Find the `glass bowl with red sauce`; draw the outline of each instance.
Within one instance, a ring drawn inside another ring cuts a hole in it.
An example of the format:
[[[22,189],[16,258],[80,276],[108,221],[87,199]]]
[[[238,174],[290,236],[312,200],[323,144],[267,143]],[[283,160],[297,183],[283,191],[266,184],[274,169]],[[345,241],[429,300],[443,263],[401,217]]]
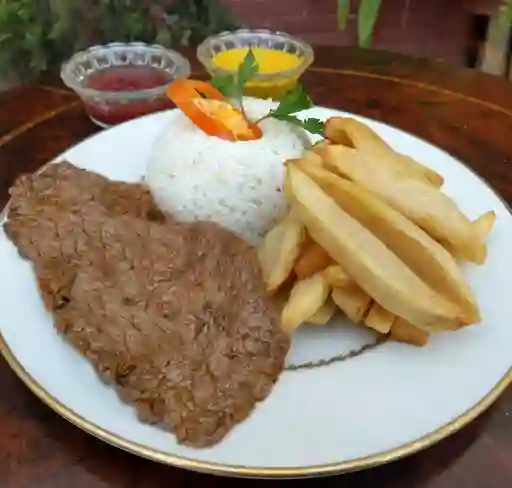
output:
[[[175,79],[188,77],[190,73],[190,65],[187,59],[177,52],[158,45],[151,45],[140,42],[131,43],[112,43],[100,46],[94,46],[76,54],[63,64],[61,70],[61,77],[66,86],[74,90],[83,101],[86,111],[93,122],[102,127],[109,127],[140,116],[167,109],[173,106],[166,94],[167,87]]]

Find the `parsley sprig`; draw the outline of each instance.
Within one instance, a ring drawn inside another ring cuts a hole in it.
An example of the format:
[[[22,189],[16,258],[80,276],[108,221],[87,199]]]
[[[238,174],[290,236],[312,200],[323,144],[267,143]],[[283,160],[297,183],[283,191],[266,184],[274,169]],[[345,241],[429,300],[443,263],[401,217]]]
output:
[[[313,103],[301,85],[297,85],[294,89],[289,92],[281,101],[276,109],[272,110],[263,117],[256,121],[256,124],[267,118],[272,118],[290,123],[300,127],[313,134],[323,135],[324,131],[324,122],[316,118],[306,118],[302,119],[298,117],[298,113],[312,107]],[[215,87],[224,95],[229,98],[234,99],[246,117],[242,102],[244,86],[254,75],[258,73],[259,67],[258,63],[251,49],[249,49],[247,54],[238,69],[236,75],[218,75],[212,78],[211,83]]]
[[[238,100],[242,99],[244,86],[259,70],[259,66],[252,49],[249,49],[243,61],[239,66],[236,75],[218,75],[212,78],[211,84],[227,97]]]

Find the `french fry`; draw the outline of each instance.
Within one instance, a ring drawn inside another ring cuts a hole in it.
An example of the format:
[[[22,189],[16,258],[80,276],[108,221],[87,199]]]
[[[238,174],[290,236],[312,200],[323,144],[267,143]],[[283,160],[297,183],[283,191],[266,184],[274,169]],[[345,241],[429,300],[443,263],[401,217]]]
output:
[[[489,211],[483,214],[482,214],[472,222],[473,227],[475,231],[480,237],[482,240],[486,240],[493,228],[496,219],[496,215],[494,211]],[[454,256],[457,256],[457,252],[450,243],[440,240],[439,242],[448,252]]]
[[[320,155],[312,149],[310,149],[305,152],[302,157],[310,162],[320,166],[324,163]]]
[[[352,148],[356,148],[355,142],[351,136],[347,131],[345,125],[345,118],[339,117],[332,117],[327,119],[324,126],[324,134],[326,138],[331,141],[335,144],[340,144]]]
[[[443,177],[433,170],[425,166],[411,158],[395,151],[374,131],[367,125],[353,118],[334,117],[327,120],[325,124],[325,136],[334,142],[345,146],[354,148],[368,156],[378,164],[386,166],[408,176],[438,188],[441,187],[444,181]]]
[[[324,269],[323,272],[324,279],[331,285],[337,287],[342,287],[348,285],[352,281],[353,281],[350,277],[340,266],[335,264],[336,265],[331,265]]]
[[[323,139],[313,144],[312,147],[313,151],[314,151],[321,148],[331,144],[332,142],[328,139]]]
[[[407,343],[418,347],[422,347],[426,345],[429,339],[429,333],[416,327],[399,317],[397,317],[391,328],[390,338],[396,341]]]
[[[344,210],[374,234],[429,286],[434,290],[452,301],[461,308],[464,323],[470,324],[480,321],[480,315],[476,299],[462,275],[457,263],[447,250],[416,225],[399,212],[375,195],[354,183],[339,177],[320,167],[314,166],[303,160],[297,160],[294,164],[318,184],[324,192],[328,195]],[[482,220],[481,226],[488,229],[490,216]]]
[[[282,312],[282,328],[287,331],[292,331],[311,318],[322,306],[328,298],[331,288],[324,279],[320,273],[318,273],[310,277],[296,282],[291,291],[290,296]]]
[[[281,285],[277,291],[269,296],[270,301],[271,300],[280,315],[285,306],[288,301],[291,291],[295,282],[294,278],[291,274],[286,282]]]
[[[334,287],[332,293],[332,298],[335,303],[346,315],[352,322],[356,324],[362,321],[366,312],[370,306],[372,301],[371,297],[354,282],[343,287]]]
[[[331,263],[331,259],[328,253],[319,245],[316,242],[312,241],[310,245],[306,247],[302,255],[300,255],[293,268],[296,274],[298,279],[303,279],[323,270]]]
[[[319,141],[312,145],[310,149],[306,150],[302,156],[302,158],[307,160],[312,163],[321,166],[323,165],[323,161],[321,157],[318,153],[321,149],[328,146],[331,142],[327,138]],[[296,160],[291,159],[287,161],[287,164],[291,164]]]
[[[301,250],[301,247],[306,235],[305,229],[296,211],[293,208],[289,213],[275,228],[268,232],[258,250],[258,256],[266,288],[267,293],[272,294],[285,282],[292,271],[296,260]]]
[[[421,181],[406,177],[399,177],[392,171],[386,169],[355,150],[338,145],[330,145],[321,150],[321,154],[324,160],[324,164],[335,172],[349,179],[379,196],[391,206],[411,220],[437,240],[448,242],[456,253],[456,257],[481,264],[485,261],[486,249],[485,243],[477,232],[472,223],[459,209],[453,200],[435,188]]]
[[[476,232],[483,240],[487,239],[493,228],[496,220],[496,213],[493,211],[489,211],[481,215],[473,221],[473,226]]]
[[[337,305],[333,302],[332,298],[328,298],[325,302],[315,314],[308,319],[308,323],[309,322],[315,325],[324,325],[328,323],[333,317],[338,309]]]
[[[458,307],[431,289],[374,235],[337,205],[335,201],[323,192],[319,186],[305,174],[293,165],[288,165],[287,169],[293,201],[302,220],[312,238],[326,250],[334,261],[338,262],[362,289],[388,310],[397,315],[403,317],[416,326],[428,330],[439,329],[452,330],[460,327],[461,313]]]
[[[364,320],[364,324],[368,327],[373,329],[380,333],[385,334],[389,333],[396,318],[396,316],[384,308],[379,304],[377,302],[373,302],[369,310],[367,315]]]

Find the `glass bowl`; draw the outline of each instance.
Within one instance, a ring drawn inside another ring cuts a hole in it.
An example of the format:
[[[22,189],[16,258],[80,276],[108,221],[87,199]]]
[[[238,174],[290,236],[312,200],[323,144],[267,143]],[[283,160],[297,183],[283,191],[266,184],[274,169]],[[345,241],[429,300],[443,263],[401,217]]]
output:
[[[297,64],[292,68],[281,67],[275,70],[256,74],[252,80],[244,86],[247,95],[263,98],[272,98],[278,100],[295,87],[300,77],[315,59],[312,47],[304,41],[282,32],[275,32],[264,29],[241,29],[234,31],[227,31],[207,38],[198,46],[197,57],[211,76],[232,74],[236,73],[236,68],[226,69],[215,62],[215,57],[220,53],[239,48],[265,48],[269,50],[285,52],[297,56],[298,60]]]
[[[82,100],[91,120],[102,127],[108,127],[139,116],[173,107],[166,94],[166,88],[175,79],[188,77],[190,73],[190,65],[187,59],[178,53],[158,45],[151,45],[140,42],[131,43],[113,43],[91,47],[74,55],[61,66],[61,77],[65,85],[74,90]]]

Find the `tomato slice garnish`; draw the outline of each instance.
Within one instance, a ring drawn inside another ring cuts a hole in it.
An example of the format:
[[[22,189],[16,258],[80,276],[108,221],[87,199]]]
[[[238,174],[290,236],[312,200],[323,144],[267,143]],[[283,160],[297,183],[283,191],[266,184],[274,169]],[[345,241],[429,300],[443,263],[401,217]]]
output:
[[[242,112],[235,108],[224,95],[209,83],[197,80],[186,79],[184,80],[176,80],[167,88],[167,95],[175,104],[194,124],[208,135],[231,141],[247,141],[262,138],[262,131],[258,126],[247,119]]]

